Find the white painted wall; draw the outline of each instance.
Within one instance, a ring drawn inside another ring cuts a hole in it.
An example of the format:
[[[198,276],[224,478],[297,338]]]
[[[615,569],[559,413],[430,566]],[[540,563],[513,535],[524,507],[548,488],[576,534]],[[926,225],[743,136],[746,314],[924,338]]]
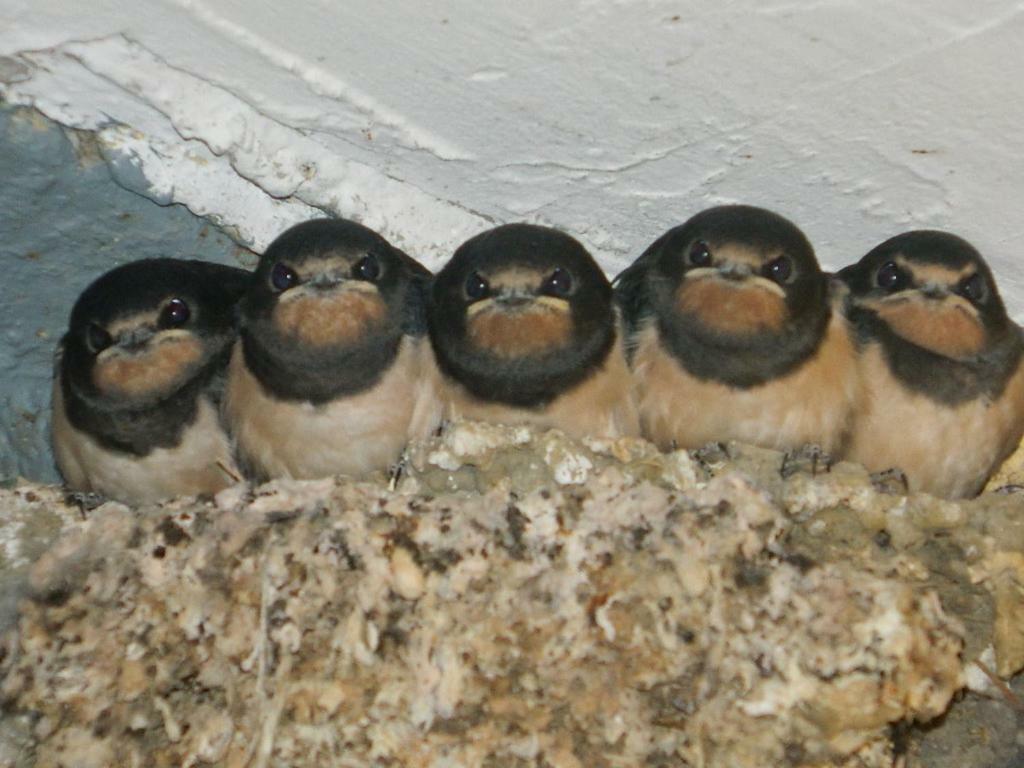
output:
[[[260,250],[281,229],[322,209],[363,220],[435,267],[467,236],[499,221],[532,220],[564,228],[582,239],[613,274],[660,233],[705,206],[741,200],[777,209],[805,228],[826,265],[840,267],[891,234],[913,227],[951,228],[976,243],[992,262],[1014,315],[1024,317],[1021,191],[1024,180],[1024,3],[1007,0],[812,0],[493,2],[474,0],[356,2],[217,0],[96,0],[0,0],[0,91],[8,101],[32,105],[67,125],[100,129],[120,179],[164,202],[177,201],[234,229],[241,240]]]

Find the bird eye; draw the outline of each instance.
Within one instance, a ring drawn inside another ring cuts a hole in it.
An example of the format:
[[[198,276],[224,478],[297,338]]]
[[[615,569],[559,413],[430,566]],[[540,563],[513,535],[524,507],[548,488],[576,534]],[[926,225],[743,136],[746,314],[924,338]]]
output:
[[[166,329],[183,326],[190,318],[191,314],[190,309],[186,302],[178,298],[172,298],[164,307],[161,312],[158,322],[159,327]]]
[[[980,302],[984,300],[987,295],[985,278],[979,273],[975,273],[969,277],[963,279],[960,283],[957,289],[958,293],[973,302]]]
[[[706,242],[702,241],[696,241],[690,248],[688,256],[690,264],[696,267],[702,267],[709,266],[712,261],[712,257],[710,249]]]
[[[781,256],[764,265],[762,272],[763,276],[781,285],[787,282],[792,273],[792,262],[790,258],[786,256]]]
[[[374,255],[367,255],[358,261],[352,268],[352,277],[356,279],[372,282],[376,280],[380,275],[381,270],[379,261]]]
[[[467,297],[474,301],[479,300],[487,296],[489,292],[489,284],[479,273],[473,272],[468,277],[465,284],[465,292]]]
[[[561,268],[556,268],[547,278],[544,282],[541,288],[541,292],[547,295],[558,297],[563,297],[568,296],[573,287],[572,278],[568,271]]]
[[[293,286],[297,281],[297,277],[294,271],[286,264],[280,262],[273,265],[270,275],[271,282],[274,288],[279,291],[284,291]]]
[[[97,354],[111,345],[113,340],[110,334],[101,326],[95,323],[90,323],[87,328],[85,337],[87,346],[91,350],[93,354]]]
[[[890,261],[885,263],[878,271],[876,275],[876,282],[878,286],[889,291],[894,292],[904,287],[907,282],[907,277],[903,270],[896,264]]]

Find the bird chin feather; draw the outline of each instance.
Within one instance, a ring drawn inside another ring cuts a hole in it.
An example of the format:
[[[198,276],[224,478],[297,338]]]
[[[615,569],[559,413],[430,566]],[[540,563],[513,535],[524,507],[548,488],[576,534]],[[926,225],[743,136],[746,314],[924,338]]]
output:
[[[283,336],[305,346],[321,348],[349,346],[365,338],[372,328],[383,322],[389,311],[379,293],[356,289],[336,291],[318,294],[302,294],[278,304],[274,311],[273,322]]]
[[[953,359],[965,359],[973,357],[983,352],[987,344],[987,334],[975,308],[959,296],[951,296],[941,300],[933,300],[909,296],[891,297],[875,303],[870,308],[899,336],[907,341],[937,354]]]
[[[469,320],[467,329],[468,340],[475,346],[499,357],[512,359],[549,354],[567,346],[571,342],[573,330],[572,317],[564,300],[554,306],[538,299],[526,307],[512,312],[504,311],[496,302],[473,315]]]
[[[714,278],[702,278],[694,280],[687,279],[682,282],[676,292],[676,307],[683,314],[696,317],[705,325],[719,332],[731,335],[741,335],[777,331],[782,329],[790,317],[784,294],[776,293],[782,289],[771,283],[774,290],[767,290],[762,283],[762,279],[750,279],[738,282],[728,282]]]
[[[173,392],[190,379],[205,357],[203,343],[193,334],[175,330],[154,338],[141,352],[125,353],[115,348],[108,349],[98,358],[92,374],[94,384],[98,390],[109,397],[147,400],[157,398]]]

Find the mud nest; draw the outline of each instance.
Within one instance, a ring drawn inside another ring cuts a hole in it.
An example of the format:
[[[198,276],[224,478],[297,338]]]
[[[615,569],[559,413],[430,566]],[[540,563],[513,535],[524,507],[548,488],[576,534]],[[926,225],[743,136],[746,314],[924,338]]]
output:
[[[958,751],[927,742],[957,728],[949,709],[988,705],[1016,724],[1019,701],[1006,680],[1024,667],[1024,495],[999,491],[960,503],[887,492],[853,464],[831,466],[740,445],[662,454],[641,439],[572,441],[558,433],[457,422],[439,437],[411,449],[400,476],[236,486],[209,500],[183,500],[136,510],[111,502],[91,509],[63,498],[58,489],[26,484],[0,492],[0,558],[7,594],[20,596],[0,648],[1,766],[552,766],[891,766],[929,748],[961,761],[970,745],[957,735]],[[992,760],[1018,752],[1011,735],[985,753]],[[911,724],[937,722],[943,725],[908,736]]]

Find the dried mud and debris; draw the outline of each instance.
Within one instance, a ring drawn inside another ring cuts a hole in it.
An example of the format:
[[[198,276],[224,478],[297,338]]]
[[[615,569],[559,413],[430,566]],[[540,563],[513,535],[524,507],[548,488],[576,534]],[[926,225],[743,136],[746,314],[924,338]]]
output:
[[[962,503],[888,492],[857,465],[786,461],[776,452],[738,445],[663,454],[641,440],[571,440],[558,433],[457,422],[441,436],[411,449],[401,475],[360,482],[339,479],[230,488],[211,500],[183,500],[136,510],[111,502],[93,508],[54,489],[26,484],[0,492],[0,563],[6,594],[21,596],[0,647],[0,766],[510,766],[594,767],[609,766],[1010,766],[1024,760],[1017,672],[1024,668],[1024,495],[1014,492],[1016,459],[980,498]]]

